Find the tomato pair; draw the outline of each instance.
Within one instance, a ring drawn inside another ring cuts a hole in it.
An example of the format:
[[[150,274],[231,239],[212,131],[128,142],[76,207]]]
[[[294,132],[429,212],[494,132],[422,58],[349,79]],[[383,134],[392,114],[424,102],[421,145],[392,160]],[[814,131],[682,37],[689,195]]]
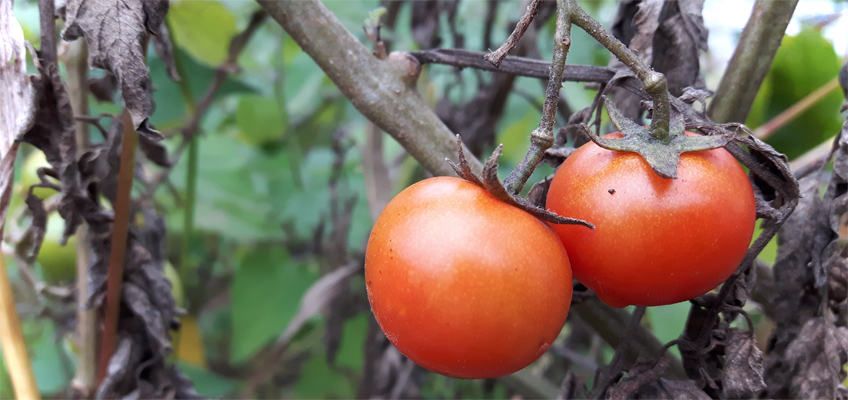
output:
[[[404,354],[425,368],[452,377],[479,378],[506,375],[526,366],[543,354],[560,332],[569,310],[572,291],[572,267],[575,278],[596,292],[601,300],[612,306],[669,304],[694,298],[716,287],[734,271],[745,254],[753,232],[756,211],[753,193],[745,172],[725,149],[682,154],[676,179],[664,179],[655,174],[640,155],[604,150],[591,142],[574,152],[558,170],[548,192],[547,207],[558,214],[593,222],[595,230],[575,225],[553,225],[553,230],[531,215],[498,200],[482,188],[458,178],[432,178],[408,187],[388,204],[376,222],[367,246],[365,275],[368,294],[374,315],[389,340]]]

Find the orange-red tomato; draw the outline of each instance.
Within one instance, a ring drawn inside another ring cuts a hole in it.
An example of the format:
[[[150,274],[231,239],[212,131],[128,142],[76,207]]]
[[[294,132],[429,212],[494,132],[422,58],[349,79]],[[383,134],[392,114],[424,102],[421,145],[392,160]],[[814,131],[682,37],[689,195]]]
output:
[[[524,368],[542,355],[561,331],[569,309],[573,283],[567,255],[558,237],[546,224],[527,213],[497,199],[480,187],[458,178],[441,177],[428,179],[411,186],[396,196],[385,208],[375,223],[368,243],[365,262],[365,273],[368,296],[374,314],[384,333],[401,352],[421,366],[444,375],[466,379],[502,376]]]
[[[756,216],[756,207],[752,189],[744,171],[735,159],[724,149],[685,153],[681,155],[677,180],[658,177],[639,154],[607,150],[589,142],[577,150],[560,166],[550,186],[547,198],[548,209],[562,215],[586,220],[596,225],[595,231],[572,225],[553,225],[554,229],[561,238],[569,256],[575,278],[596,292],[603,302],[613,307],[666,305],[691,299],[712,290],[731,275],[743,259],[753,234]]]

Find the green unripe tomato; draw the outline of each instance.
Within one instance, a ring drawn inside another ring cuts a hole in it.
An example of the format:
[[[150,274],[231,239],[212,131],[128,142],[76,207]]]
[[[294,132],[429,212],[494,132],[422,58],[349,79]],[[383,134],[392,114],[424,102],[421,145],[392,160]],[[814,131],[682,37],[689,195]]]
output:
[[[171,289],[172,295],[175,301],[176,306],[183,308],[185,299],[184,290],[182,284],[181,279],[176,269],[170,262],[166,260],[164,264],[164,273],[165,275],[171,283],[172,287]]]
[[[64,229],[64,220],[56,213],[51,213],[48,218],[47,227],[41,248],[37,257],[37,261],[42,265],[43,277],[48,283],[64,283],[74,280],[76,276],[77,246],[76,236],[71,236],[65,246],[59,245]]]

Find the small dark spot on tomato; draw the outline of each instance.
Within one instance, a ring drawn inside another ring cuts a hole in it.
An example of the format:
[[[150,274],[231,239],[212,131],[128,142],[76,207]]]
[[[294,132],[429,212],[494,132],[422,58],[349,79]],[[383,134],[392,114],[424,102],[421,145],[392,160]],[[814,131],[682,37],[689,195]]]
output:
[[[373,284],[372,283],[372,281],[370,280],[366,283],[369,285]]]
[[[612,195],[615,194],[616,190],[615,192],[615,189],[610,189],[609,188],[608,193]]]

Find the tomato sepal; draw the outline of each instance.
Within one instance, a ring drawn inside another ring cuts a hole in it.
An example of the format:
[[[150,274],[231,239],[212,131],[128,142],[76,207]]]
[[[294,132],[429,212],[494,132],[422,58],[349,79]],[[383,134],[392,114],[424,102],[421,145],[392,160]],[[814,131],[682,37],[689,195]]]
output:
[[[676,179],[679,161],[681,153],[713,149],[726,146],[735,136],[734,134],[707,136],[689,136],[684,134],[685,124],[682,114],[672,110],[668,136],[661,139],[657,138],[651,127],[642,126],[624,116],[605,95],[604,99],[611,121],[620,131],[623,137],[617,139],[600,137],[584,124],[580,124],[587,135],[594,143],[603,148],[610,150],[629,152],[634,152],[642,156],[656,174],[664,178]]]
[[[455,163],[446,157],[446,159],[459,177],[482,188],[503,202],[518,208],[544,221],[556,224],[582,225],[591,229],[595,228],[593,224],[583,220],[561,216],[553,212],[537,207],[526,199],[510,194],[499,180],[497,175],[498,165],[498,159],[504,145],[499,145],[484,165],[482,177],[476,175],[471,169],[464,155],[461,139],[457,134],[458,158],[459,162]]]

